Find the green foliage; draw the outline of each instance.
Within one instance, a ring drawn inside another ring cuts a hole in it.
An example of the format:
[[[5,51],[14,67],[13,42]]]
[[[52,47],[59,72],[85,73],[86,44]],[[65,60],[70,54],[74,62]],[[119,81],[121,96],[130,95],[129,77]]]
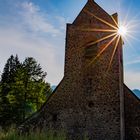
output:
[[[1,78],[0,85],[0,105],[1,103],[0,110],[0,125],[4,125],[7,126],[13,124],[19,124],[25,120],[26,118],[39,109],[46,100],[48,96],[52,93],[52,91],[50,87],[50,84],[45,82],[46,72],[43,72],[42,68],[41,67],[34,58],[30,57],[26,58],[22,63],[18,60],[18,56],[16,54],[15,58],[12,54],[11,56],[7,61],[4,68]]]

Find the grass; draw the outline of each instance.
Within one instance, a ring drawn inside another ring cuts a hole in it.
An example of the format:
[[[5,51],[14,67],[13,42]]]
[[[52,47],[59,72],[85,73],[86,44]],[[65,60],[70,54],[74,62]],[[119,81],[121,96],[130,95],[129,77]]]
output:
[[[43,131],[40,132],[40,131],[33,132],[27,135],[18,135],[15,130],[16,129],[11,128],[13,129],[9,129],[6,133],[6,131],[0,130],[0,140],[66,140],[66,134],[63,132],[55,133],[52,131],[47,131],[49,132]],[[86,137],[86,136],[82,139],[84,140],[88,140]]]
[[[58,132],[60,133],[55,133],[51,131],[48,132],[48,133],[44,131],[40,132],[41,131],[35,132],[33,132],[27,135],[18,135],[14,129],[11,129],[7,132],[1,130],[0,133],[0,140],[66,140],[66,136],[65,133],[61,132],[62,133]]]

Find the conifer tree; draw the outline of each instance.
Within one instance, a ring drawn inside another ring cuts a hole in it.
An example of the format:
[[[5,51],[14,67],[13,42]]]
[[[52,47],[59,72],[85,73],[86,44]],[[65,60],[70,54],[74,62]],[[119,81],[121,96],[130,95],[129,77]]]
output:
[[[34,58],[30,57],[26,58],[23,63],[20,62],[17,55],[14,57],[12,54],[5,65],[1,78],[0,85],[0,102],[1,106],[0,109],[0,125],[4,125],[19,124],[22,122],[29,116],[34,112],[38,110],[46,100],[47,98],[52,92],[51,88],[49,83],[45,82],[46,72],[43,71],[41,67]]]
[[[21,65],[19,61],[18,56],[14,57],[12,54],[9,59],[8,59],[6,63],[2,74],[1,77],[0,88],[1,86],[0,97],[0,105],[1,103],[0,112],[0,124],[4,124],[6,125],[12,122],[13,118],[14,117],[12,111],[13,113],[13,110],[9,100],[8,95],[10,92],[12,88],[12,83],[16,82],[15,81],[15,75],[18,69]],[[10,119],[7,119],[8,118]]]

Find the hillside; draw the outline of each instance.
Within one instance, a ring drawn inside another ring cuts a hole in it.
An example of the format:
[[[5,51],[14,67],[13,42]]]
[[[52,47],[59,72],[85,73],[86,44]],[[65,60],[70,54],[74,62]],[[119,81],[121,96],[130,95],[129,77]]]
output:
[[[140,90],[138,89],[134,89],[133,91],[138,98],[140,98]]]

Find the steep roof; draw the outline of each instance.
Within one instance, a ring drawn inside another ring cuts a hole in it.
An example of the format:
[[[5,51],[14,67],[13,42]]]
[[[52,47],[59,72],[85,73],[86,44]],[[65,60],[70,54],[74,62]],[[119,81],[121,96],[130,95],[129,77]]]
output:
[[[86,4],[81,11],[74,21],[73,24],[76,25],[81,25],[86,24],[86,20],[88,20],[88,17],[92,18],[96,18],[97,20],[101,20],[100,19],[105,21],[113,25],[113,26],[115,25],[116,27],[116,25],[113,19],[113,18],[114,17],[109,14],[102,8],[93,0],[88,0]]]

